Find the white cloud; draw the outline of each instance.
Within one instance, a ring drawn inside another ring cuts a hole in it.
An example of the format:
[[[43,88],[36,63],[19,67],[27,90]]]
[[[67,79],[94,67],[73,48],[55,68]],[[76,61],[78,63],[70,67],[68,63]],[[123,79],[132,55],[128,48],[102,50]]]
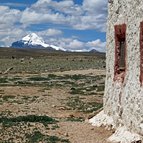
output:
[[[57,2],[58,1],[46,0],[38,0],[37,3],[34,4],[30,7],[25,10],[22,15],[21,22],[26,25],[44,22],[47,23],[53,23],[66,25],[71,27],[75,29],[85,30],[86,29],[97,29],[101,31],[105,31],[106,24],[107,8],[107,0],[84,0],[82,4],[83,5],[78,5],[73,2],[73,0],[65,0]]]
[[[101,0],[103,1],[99,0],[84,0],[83,3],[83,5],[84,9],[91,13],[92,13],[94,12],[95,14],[104,13],[102,14],[106,13],[106,8],[107,10],[106,6],[108,2],[108,0]]]
[[[14,24],[20,20],[21,12],[20,11],[15,9],[11,9],[7,6],[0,6],[0,29],[8,28],[12,26],[14,26]]]
[[[21,15],[21,11],[15,9],[11,9],[7,6],[0,6],[0,43],[3,43],[4,46],[9,46],[13,40],[19,39],[18,38],[18,37],[26,33],[24,31],[21,27],[17,27],[16,24],[17,23],[19,22]]]
[[[103,42],[99,39],[96,40],[87,42],[86,44],[87,48],[88,46],[90,50],[93,49],[95,49],[102,52],[104,51],[105,53],[106,43],[107,42]]]
[[[73,49],[78,50],[83,49],[84,43],[80,41],[79,41],[76,39],[73,40],[69,43],[70,44],[66,46],[69,47],[71,49]]]
[[[31,24],[35,24],[46,23],[53,23],[58,24],[63,23],[61,22],[66,20],[64,20],[65,18],[62,14],[58,13],[51,13],[51,12],[47,10],[45,12],[47,13],[38,12],[38,10],[34,11],[36,10],[30,10],[32,9],[28,8],[23,12],[20,22],[27,26]]]
[[[0,33],[0,43],[3,43],[4,46],[10,46],[12,42],[17,41],[15,40],[20,40],[21,36],[22,37],[27,33],[24,29],[16,28],[12,27],[14,28],[10,28],[4,29],[2,30],[1,28]]]
[[[39,35],[43,37],[48,37],[46,36],[50,37],[53,36],[51,37],[62,35],[64,33],[60,30],[56,29],[48,29],[43,31],[37,32],[38,34]]]
[[[84,42],[74,38],[49,38],[51,39],[47,38],[49,39],[45,39],[48,44],[53,44],[57,46],[65,48],[66,50],[75,51],[89,51],[93,49],[95,49],[101,52],[105,52],[106,42],[103,42],[99,39],[92,41]]]
[[[58,1],[48,0],[38,0],[36,3],[27,8],[23,11],[22,11],[15,9],[11,9],[7,6],[0,6],[0,43],[7,46],[11,45],[11,43],[21,38],[32,31],[28,31],[26,28],[32,24],[50,24],[48,23],[55,24],[60,24],[60,26],[67,27],[74,29],[83,30],[90,29],[94,30],[105,31],[106,27],[106,22],[107,8],[107,0],[83,0],[83,3],[80,5],[75,4],[73,0],[64,0],[57,2]],[[63,38],[64,33],[60,30],[53,28],[49,28],[49,29],[42,31],[37,32],[37,34],[43,37],[47,42],[47,43],[62,47],[67,49],[68,50],[76,50],[80,51],[84,49],[85,50],[89,50],[93,48],[103,51],[105,50],[105,45],[106,43],[99,40],[100,39],[86,42],[80,41],[79,38],[73,36],[72,38]]]

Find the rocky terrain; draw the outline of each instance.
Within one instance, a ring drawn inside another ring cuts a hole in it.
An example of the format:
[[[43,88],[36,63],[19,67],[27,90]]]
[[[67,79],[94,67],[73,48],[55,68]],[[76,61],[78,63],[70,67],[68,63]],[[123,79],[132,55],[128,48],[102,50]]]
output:
[[[1,63],[0,91],[0,142],[11,143],[15,142],[24,143],[84,143],[107,143],[106,139],[111,135],[113,131],[108,131],[101,128],[97,128],[92,126],[87,121],[101,110],[102,110],[103,103],[102,101],[104,90],[105,73],[105,69],[99,64],[98,69],[92,69],[92,64],[88,64],[87,60],[88,61],[92,60],[93,54],[86,56],[80,55],[80,62],[78,58],[74,58],[75,56],[68,57],[70,62],[68,64],[71,62],[70,70],[67,70],[67,65],[62,67],[62,71],[56,68],[62,66],[62,62],[67,60],[67,56],[62,57],[61,60],[59,57],[59,62],[52,71],[51,65],[46,67],[48,69],[47,72],[42,69],[46,66],[44,64],[37,68],[40,70],[38,71],[31,67],[34,65],[33,58],[29,64],[30,59],[28,58],[20,62],[21,58],[11,59],[7,58],[0,59]],[[4,68],[4,64],[6,61],[10,68],[14,61],[17,65],[11,69]],[[99,63],[104,61],[104,59],[99,57],[95,56]],[[42,58],[35,58],[34,60],[39,62]],[[19,69],[16,67],[20,67],[20,63],[24,70]],[[73,63],[80,64],[74,67]],[[56,58],[53,61],[53,63],[57,63]],[[84,67],[85,68],[79,69],[79,67]],[[55,56],[50,56],[53,58]],[[76,61],[71,61],[74,59]],[[5,60],[5,62],[1,62]]]

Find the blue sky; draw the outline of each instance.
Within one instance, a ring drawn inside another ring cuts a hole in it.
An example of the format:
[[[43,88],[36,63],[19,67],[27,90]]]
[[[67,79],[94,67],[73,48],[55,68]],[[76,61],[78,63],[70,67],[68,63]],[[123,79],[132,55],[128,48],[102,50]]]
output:
[[[47,42],[45,43],[51,44],[62,47],[69,50],[80,51],[85,50],[96,49],[100,51],[105,51],[106,39],[106,29],[107,7],[107,0],[48,0],[0,0],[0,46],[10,46],[12,42],[19,40],[24,36],[30,33],[35,33],[43,38]]]

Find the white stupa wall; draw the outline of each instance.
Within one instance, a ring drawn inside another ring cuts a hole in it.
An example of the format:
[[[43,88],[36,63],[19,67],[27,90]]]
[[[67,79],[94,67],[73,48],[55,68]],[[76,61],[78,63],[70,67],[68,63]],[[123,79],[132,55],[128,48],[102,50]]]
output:
[[[142,140],[143,134],[143,86],[140,81],[140,24],[143,20],[143,0],[108,0],[108,15],[107,32],[107,36],[106,59],[106,78],[104,98],[104,114],[108,116],[113,120],[115,129],[124,128],[132,133],[138,134]],[[115,79],[115,73],[114,69],[115,63],[115,44],[116,46],[115,39],[115,25],[121,25],[126,23],[126,68],[124,78],[123,82],[119,79]],[[98,120],[95,116],[94,122],[92,118],[92,122],[95,125],[99,125],[99,120],[101,124],[105,119],[103,121],[102,117],[98,117]],[[136,141],[139,138],[137,137]],[[127,141],[123,141],[123,143],[125,142]]]

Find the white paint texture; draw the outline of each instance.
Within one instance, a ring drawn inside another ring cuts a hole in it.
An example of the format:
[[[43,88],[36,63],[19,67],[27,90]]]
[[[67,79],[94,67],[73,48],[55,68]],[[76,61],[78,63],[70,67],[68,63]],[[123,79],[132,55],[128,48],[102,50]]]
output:
[[[94,117],[89,120],[89,124],[90,123],[94,126],[100,127],[103,126],[108,128],[109,129],[115,128],[115,125],[113,121],[112,117],[107,116],[107,114],[104,114],[104,111],[102,111]]]
[[[140,140],[140,136],[138,134],[132,133],[129,131],[128,131],[126,127],[119,127],[114,134],[110,137],[109,138],[108,140],[111,142],[126,143],[130,143],[135,141],[139,141]]]
[[[139,43],[140,37],[140,24],[143,20],[143,0],[111,0],[108,4],[108,12],[107,35],[107,42],[106,57],[107,55],[106,64],[107,69],[106,72],[106,78],[104,98],[104,114],[111,117],[115,123],[115,127],[117,130],[113,137],[118,143],[119,136],[122,140],[122,138],[127,137],[126,139],[120,141],[123,143],[128,143],[128,137],[129,135],[131,140],[138,140],[135,138],[133,133],[140,135],[140,138],[143,142],[143,86],[141,86],[139,78],[140,74],[140,47]],[[114,27],[114,25],[124,24],[125,23],[127,27],[126,33],[126,37],[127,51],[126,60],[127,66],[124,82],[116,81],[113,80],[114,76],[114,72],[115,50]],[[102,118],[99,115],[98,118]],[[96,122],[97,126],[99,123]]]

